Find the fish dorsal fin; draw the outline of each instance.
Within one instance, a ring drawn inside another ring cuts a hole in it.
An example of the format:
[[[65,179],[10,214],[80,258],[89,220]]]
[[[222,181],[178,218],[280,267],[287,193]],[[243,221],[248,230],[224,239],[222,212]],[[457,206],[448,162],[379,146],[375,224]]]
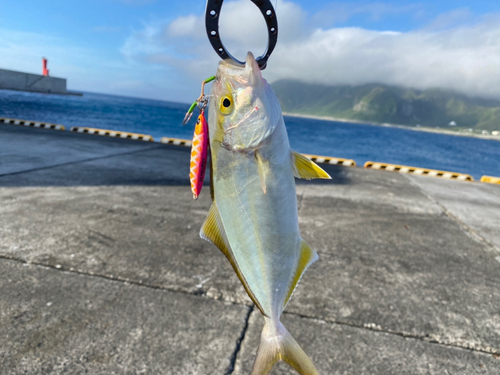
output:
[[[261,305],[250,288],[235,259],[226,234],[215,202],[214,202],[210,208],[208,215],[200,231],[200,237],[216,246],[226,257],[229,261],[252,301],[259,309],[264,316],[268,316],[264,311]]]
[[[309,266],[319,258],[317,253],[302,239],[301,241],[299,258],[295,272],[291,281],[289,285],[287,294],[284,302],[283,309],[285,308],[293,293],[303,274]]]
[[[331,179],[330,175],[324,171],[324,170],[311,160],[303,155],[299,153],[292,151],[292,156],[294,176],[298,178],[310,180],[311,179]]]
[[[261,185],[264,194],[266,194],[267,190],[266,184],[267,178],[269,175],[269,161],[264,159],[262,155],[258,152],[260,151],[255,151],[255,157],[257,162],[259,177],[260,177]]]

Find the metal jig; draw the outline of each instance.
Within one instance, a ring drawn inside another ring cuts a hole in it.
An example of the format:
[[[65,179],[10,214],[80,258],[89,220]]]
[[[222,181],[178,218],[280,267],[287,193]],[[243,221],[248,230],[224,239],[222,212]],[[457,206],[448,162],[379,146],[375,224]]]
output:
[[[220,38],[219,31],[219,17],[223,2],[223,0],[207,0],[207,5],[205,17],[206,30],[210,43],[218,55],[224,60],[235,65],[243,66],[246,64],[240,61],[231,55],[224,46]],[[266,22],[268,33],[268,45],[264,54],[256,59],[257,62],[261,70],[265,69],[267,62],[277,43],[278,31],[278,26],[276,14],[270,0],[251,0],[260,10]]]

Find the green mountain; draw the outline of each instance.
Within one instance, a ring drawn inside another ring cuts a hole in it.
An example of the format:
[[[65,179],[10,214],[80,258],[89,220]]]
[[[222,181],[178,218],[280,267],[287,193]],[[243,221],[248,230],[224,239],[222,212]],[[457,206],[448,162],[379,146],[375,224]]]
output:
[[[358,120],[372,122],[397,124],[414,126],[419,124],[423,126],[434,127],[447,127],[450,122],[454,121],[457,127],[490,130],[500,130],[500,101],[480,98],[472,98],[455,92],[436,89],[432,89],[423,91],[379,84],[369,84],[356,86],[340,85],[331,86],[314,84],[308,84],[292,80],[281,80],[272,84],[282,107],[283,112],[297,114],[333,117],[340,119]]]

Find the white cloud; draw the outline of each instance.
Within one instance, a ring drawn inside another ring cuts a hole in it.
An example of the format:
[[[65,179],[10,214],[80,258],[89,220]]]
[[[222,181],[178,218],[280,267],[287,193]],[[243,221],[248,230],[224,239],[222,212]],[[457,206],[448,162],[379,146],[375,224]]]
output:
[[[374,2],[374,3],[340,2],[333,2],[328,4],[319,12],[312,17],[312,22],[320,27],[329,27],[337,23],[345,22],[354,16],[367,15],[373,21],[379,21],[387,17],[402,14],[411,14],[412,18],[417,19],[423,18],[424,12],[424,7],[420,4],[401,4]]]
[[[204,22],[201,16],[191,15],[186,16],[178,17],[167,26],[166,30],[169,37],[187,37],[197,39],[205,37],[205,33]]]
[[[467,94],[500,98],[500,15],[492,15],[457,26],[457,22],[469,16],[466,10],[458,10],[442,16],[425,28],[409,32],[376,31],[359,28],[315,28],[311,20],[299,6],[289,1],[277,0],[277,14],[280,28],[278,45],[263,75],[271,81],[286,78],[293,78],[315,83],[338,84],[358,84],[376,82],[424,89],[438,87],[456,90]],[[131,36],[122,50],[128,57],[157,64],[167,64],[185,75],[188,85],[214,73],[218,59],[207,39],[204,26],[204,16],[199,14],[180,17],[170,22],[149,26]],[[257,55],[263,51],[267,38],[263,19],[257,8],[247,0],[224,2],[221,15],[220,34],[224,43],[231,53],[240,58],[250,49]],[[371,9],[378,17],[383,10]],[[406,9],[398,8],[387,11],[402,12]]]
[[[457,28],[441,32],[420,31],[405,33],[388,33],[358,29],[339,28],[314,32],[306,42],[283,44],[269,65],[269,74],[273,79],[288,78],[295,75],[306,81],[351,84],[358,84],[376,82],[420,88],[443,87],[474,95],[500,96],[500,23],[488,22],[473,26]],[[296,56],[292,60],[288,56]]]

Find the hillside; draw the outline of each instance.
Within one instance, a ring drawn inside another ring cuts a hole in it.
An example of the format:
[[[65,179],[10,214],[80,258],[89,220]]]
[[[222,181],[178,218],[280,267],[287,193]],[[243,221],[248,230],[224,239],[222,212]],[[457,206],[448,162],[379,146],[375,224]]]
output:
[[[459,128],[472,128],[488,130],[500,130],[500,101],[480,98],[472,98],[454,92],[436,89],[422,91],[379,84],[369,84],[357,86],[338,85],[332,86],[310,84],[289,80],[282,80],[271,84],[281,104],[283,112],[298,114],[333,117],[341,119],[359,120],[372,122],[397,124],[414,126],[419,124],[423,126],[436,127],[449,127],[449,122],[454,121]]]

